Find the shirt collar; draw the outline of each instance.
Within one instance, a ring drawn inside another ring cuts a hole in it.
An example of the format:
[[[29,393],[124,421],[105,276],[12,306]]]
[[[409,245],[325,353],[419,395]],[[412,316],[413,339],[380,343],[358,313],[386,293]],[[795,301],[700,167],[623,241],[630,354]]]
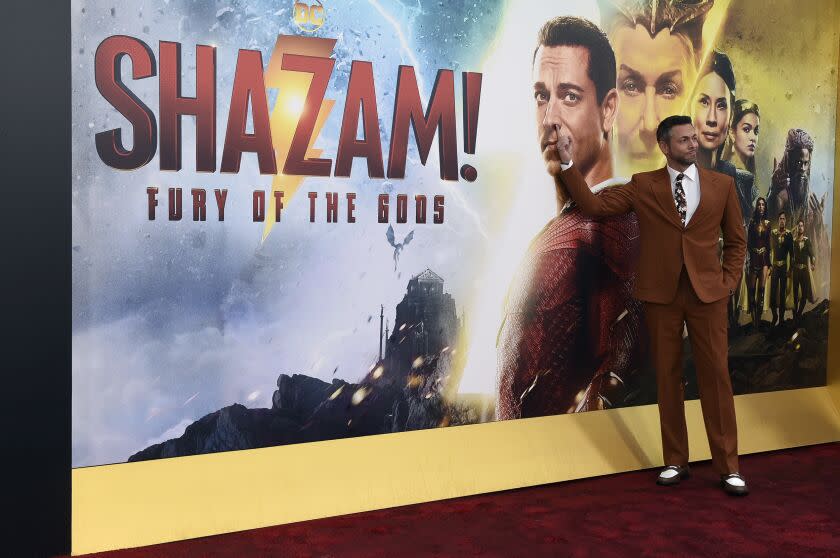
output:
[[[591,188],[592,193],[596,194],[602,190],[608,187],[625,184],[629,182],[629,179],[622,177],[614,177],[605,180],[597,184]]]
[[[698,181],[697,180],[697,168],[695,164],[691,164],[686,170],[682,172],[686,178],[694,182]],[[672,185],[675,181],[677,176],[680,172],[674,169],[667,165],[667,170],[669,174]]]

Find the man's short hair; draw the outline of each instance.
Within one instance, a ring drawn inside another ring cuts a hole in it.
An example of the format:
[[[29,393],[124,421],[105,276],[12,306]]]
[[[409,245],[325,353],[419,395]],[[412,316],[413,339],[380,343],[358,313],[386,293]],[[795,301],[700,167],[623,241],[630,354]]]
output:
[[[547,21],[540,30],[538,34],[538,42],[532,60],[533,65],[537,52],[541,46],[549,47],[560,46],[580,46],[588,49],[589,57],[587,75],[595,85],[598,104],[602,103],[608,92],[616,86],[616,61],[614,52],[605,33],[600,30],[594,23],[582,18],[566,16],[560,16]]]
[[[778,218],[782,218],[780,217],[784,216],[786,217],[786,212],[784,210],[780,210],[778,214]]]
[[[668,142],[670,138],[670,132],[673,127],[686,124],[693,124],[691,117],[683,115],[671,115],[662,120],[658,125],[656,133],[657,142]]]

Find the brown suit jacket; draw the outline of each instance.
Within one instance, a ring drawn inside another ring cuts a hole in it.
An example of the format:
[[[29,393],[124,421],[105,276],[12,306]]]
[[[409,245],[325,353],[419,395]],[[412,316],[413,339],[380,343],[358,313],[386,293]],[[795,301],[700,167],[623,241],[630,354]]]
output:
[[[686,227],[682,226],[673,197],[667,168],[633,175],[629,184],[607,188],[594,195],[574,164],[556,179],[558,188],[565,188],[584,214],[594,217],[600,217],[635,211],[640,226],[640,251],[633,297],[644,301],[663,304],[672,302],[676,295],[679,277],[684,263],[696,294],[704,302],[712,302],[726,297],[737,288],[743,269],[746,247],[743,219],[734,181],[731,177],[712,171],[698,168],[700,195],[699,205]],[[718,238],[722,229],[724,242],[721,262]]]

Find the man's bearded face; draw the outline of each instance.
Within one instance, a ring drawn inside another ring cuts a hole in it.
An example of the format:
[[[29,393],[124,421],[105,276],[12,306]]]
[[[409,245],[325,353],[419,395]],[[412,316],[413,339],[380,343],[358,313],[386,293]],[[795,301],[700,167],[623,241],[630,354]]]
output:
[[[671,129],[667,144],[663,144],[663,153],[672,159],[686,166],[696,163],[698,144],[698,137],[694,126],[690,124],[682,124],[675,126]]]
[[[806,148],[790,151],[790,172],[793,177],[801,179],[807,177],[809,172],[811,159],[811,152]]]

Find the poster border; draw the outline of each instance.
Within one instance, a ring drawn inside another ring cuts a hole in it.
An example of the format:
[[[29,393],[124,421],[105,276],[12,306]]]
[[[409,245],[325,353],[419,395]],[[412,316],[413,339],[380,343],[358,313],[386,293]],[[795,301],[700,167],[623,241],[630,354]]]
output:
[[[72,473],[72,551],[73,555],[147,545],[365,511],[661,466],[661,443],[656,406],[637,407],[308,443],[268,448],[74,469]],[[736,396],[741,455],[840,440],[840,251],[832,250],[827,385],[822,387]],[[685,402],[692,461],[710,458],[698,400]],[[840,184],[840,86],[839,82],[835,146],[834,184]],[[832,246],[840,246],[840,199],[833,201]]]
[[[461,426],[133,463],[73,469],[73,554],[79,554],[152,544],[457,497],[661,466],[661,445],[656,405]],[[745,454],[840,440],[840,411],[827,386],[812,388],[736,396],[741,452]],[[692,461],[710,458],[698,400],[685,402]]]

